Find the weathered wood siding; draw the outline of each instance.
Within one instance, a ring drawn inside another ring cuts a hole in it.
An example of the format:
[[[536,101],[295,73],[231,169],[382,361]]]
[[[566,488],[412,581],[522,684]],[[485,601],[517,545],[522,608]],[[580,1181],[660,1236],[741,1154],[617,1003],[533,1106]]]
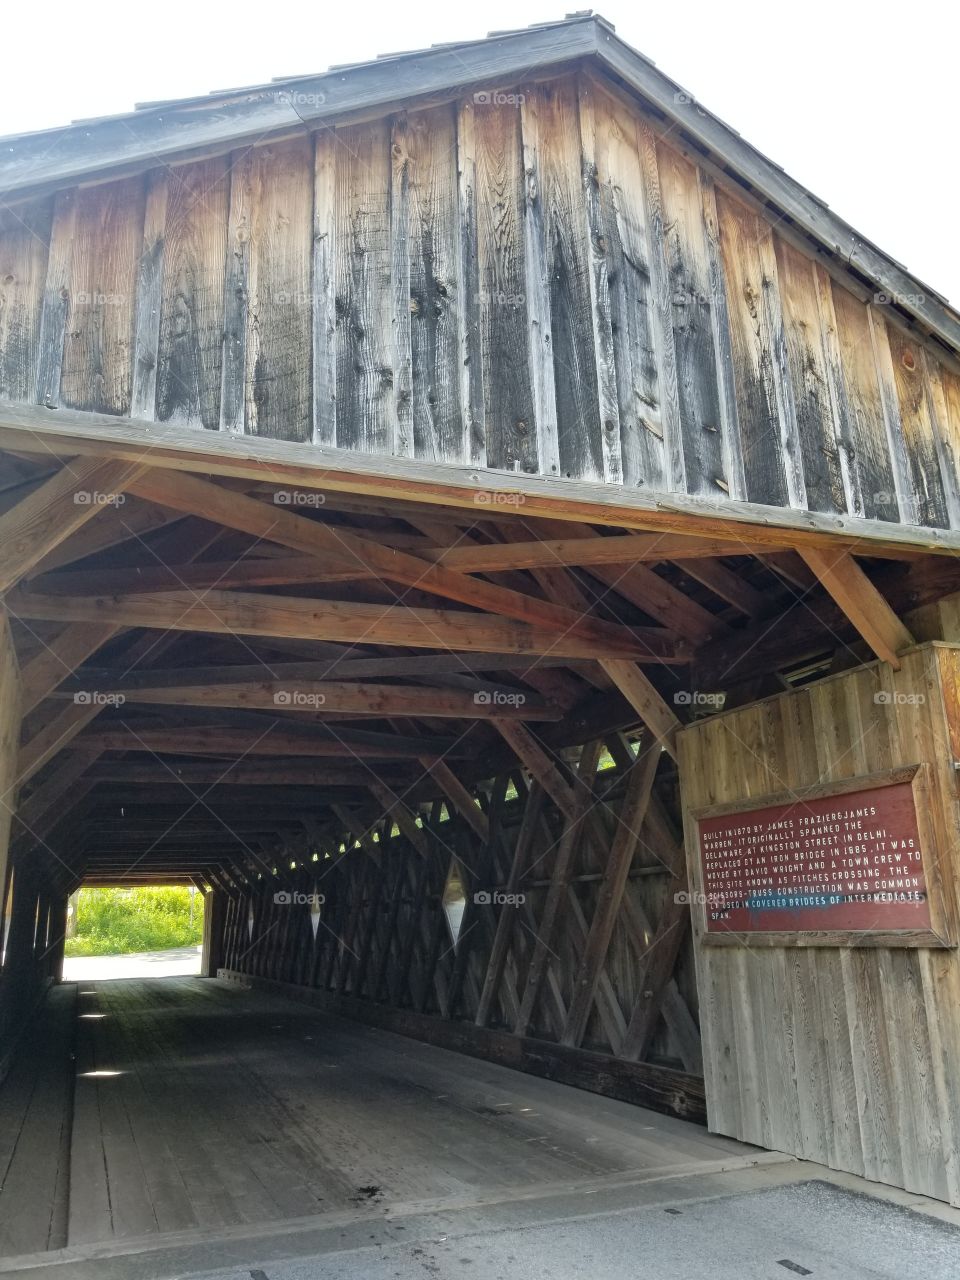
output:
[[[693,912],[709,1124],[713,1130],[960,1205],[960,953],[955,949],[860,947],[719,946],[704,945],[699,912]],[[931,775],[931,819],[937,829],[940,858],[935,867],[950,909],[956,910],[960,896],[960,848],[953,760],[960,758],[960,647],[930,645],[908,652],[899,673],[880,663],[714,718],[680,734],[680,762],[690,882],[697,883],[696,831],[690,812],[708,806],[928,761]]]
[[[895,306],[813,252],[776,216],[706,165],[682,139],[590,71],[531,86],[264,142],[234,153],[79,188],[7,212],[0,224],[0,396],[393,455],[614,483],[654,490],[947,527],[960,524],[956,451],[960,427],[960,380],[952,365],[892,322]]]

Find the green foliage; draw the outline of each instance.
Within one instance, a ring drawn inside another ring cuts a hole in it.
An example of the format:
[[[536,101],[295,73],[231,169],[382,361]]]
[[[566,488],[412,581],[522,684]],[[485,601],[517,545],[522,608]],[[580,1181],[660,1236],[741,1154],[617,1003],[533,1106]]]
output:
[[[109,889],[100,888],[81,889],[77,899],[77,934],[66,941],[65,951],[68,956],[110,955],[163,950],[201,944],[203,922],[203,899],[201,894],[194,894],[193,919],[191,924],[191,891],[185,887]]]

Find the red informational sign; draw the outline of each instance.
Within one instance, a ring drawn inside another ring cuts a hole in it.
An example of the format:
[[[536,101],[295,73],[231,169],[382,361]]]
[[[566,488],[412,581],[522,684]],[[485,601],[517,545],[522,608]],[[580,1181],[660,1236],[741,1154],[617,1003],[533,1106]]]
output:
[[[889,785],[699,819],[698,823],[706,926],[709,933],[792,931],[874,931],[930,929],[931,922],[913,789],[909,780]]]

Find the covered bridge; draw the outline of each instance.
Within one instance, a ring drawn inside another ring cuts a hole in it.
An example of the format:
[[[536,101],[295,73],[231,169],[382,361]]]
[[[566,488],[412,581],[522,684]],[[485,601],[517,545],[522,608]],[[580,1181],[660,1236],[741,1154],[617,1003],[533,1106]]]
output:
[[[0,1054],[15,1074],[17,1044],[42,1064],[69,894],[79,885],[196,884],[206,895],[205,971],[421,1041],[705,1124],[716,1133],[960,1204],[960,961],[957,956],[960,627],[960,316],[590,14],[473,43],[443,46],[0,141],[0,753],[4,952],[0,984]],[[89,1240],[124,1234],[117,1185],[133,1197],[128,1151],[110,1127],[112,1058],[131,1049],[88,1011],[73,1102],[93,1164],[68,1160]],[[203,986],[229,1012],[233,988]],[[47,1215],[47,1242],[67,1239]]]

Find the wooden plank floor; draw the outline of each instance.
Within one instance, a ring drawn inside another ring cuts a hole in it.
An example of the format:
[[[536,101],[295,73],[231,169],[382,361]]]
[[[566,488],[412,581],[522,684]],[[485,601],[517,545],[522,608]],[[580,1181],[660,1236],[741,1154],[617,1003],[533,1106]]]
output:
[[[547,1186],[639,1171],[668,1170],[745,1154],[753,1150],[689,1124],[337,1018],[278,997],[198,978],[82,982],[77,995],[77,1056],[70,1156],[68,1243],[74,1245],[197,1228],[206,1230],[302,1217],[364,1204],[382,1205],[461,1198],[499,1188]],[[0,1200],[0,1230],[3,1226],[6,1186]]]
[[[66,1244],[70,1127],[74,1067],[73,1056],[76,1015],[76,990],[71,984],[53,989],[48,995],[43,1015],[28,1027],[16,1051],[11,1070],[0,1090],[0,1257],[57,1248]]]

